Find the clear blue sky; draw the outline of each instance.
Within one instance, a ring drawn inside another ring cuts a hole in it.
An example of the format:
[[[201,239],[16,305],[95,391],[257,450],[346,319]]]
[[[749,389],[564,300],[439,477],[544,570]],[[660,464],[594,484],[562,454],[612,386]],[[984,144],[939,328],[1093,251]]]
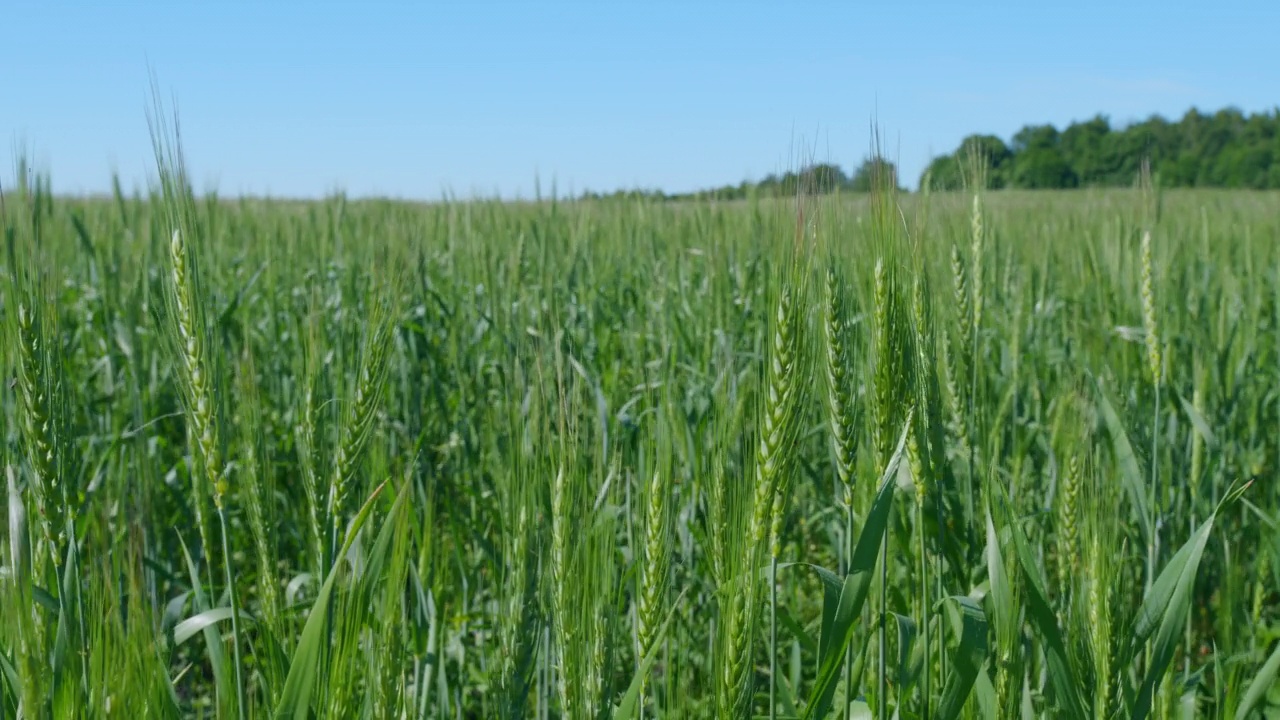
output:
[[[1280,105],[1280,3],[1275,0],[1195,2],[886,2],[870,3],[553,2],[351,3],[292,2],[144,3],[126,0],[110,3],[10,2],[0,9],[0,178],[11,178],[16,148],[28,148],[60,192],[105,191],[114,169],[129,188],[146,183],[153,166],[146,116],[152,68],[166,100],[176,99],[188,161],[198,188],[216,186],[220,192],[312,196],[343,186],[349,193],[434,198],[447,188],[458,194],[531,195],[536,177],[565,191],[641,186],[680,191],[752,179],[795,166],[801,146],[849,168],[868,153],[873,119],[910,185],[932,155],[952,150],[964,135],[981,130],[1007,138],[1025,123],[1064,123],[1102,112],[1115,123],[1233,105],[1252,113]]]

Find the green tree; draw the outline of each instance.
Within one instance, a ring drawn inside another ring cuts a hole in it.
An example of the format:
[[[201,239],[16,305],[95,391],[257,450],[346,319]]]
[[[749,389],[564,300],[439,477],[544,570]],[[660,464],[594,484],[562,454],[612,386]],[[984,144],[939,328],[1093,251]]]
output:
[[[1041,146],[1030,149],[1018,154],[1014,167],[1013,185],[1020,188],[1037,189],[1071,188],[1077,186],[1079,179],[1058,148]]]
[[[882,183],[888,186],[890,182],[895,189],[899,187],[898,173],[895,164],[882,157],[873,156],[864,160],[856,170],[849,184],[850,189],[856,192],[870,192],[873,188]]]
[[[968,185],[973,185],[979,177],[983,178],[983,184],[988,188],[998,189],[1007,186],[1013,159],[1013,153],[1003,140],[993,135],[970,135],[963,140],[956,156],[962,168],[968,175]]]
[[[1102,114],[1060,129],[1050,124],[1028,125],[1016,132],[1007,144],[994,134],[967,135],[954,152],[934,157],[920,177],[920,188],[941,191],[965,189],[981,182],[986,188],[1065,188],[1085,186],[1131,186],[1146,160],[1165,187],[1197,187],[1280,188],[1280,108],[1248,115],[1233,107],[1206,114],[1193,107],[1174,122],[1156,115],[1123,127],[1116,127]],[[707,196],[728,199],[758,196],[783,196],[796,193],[823,194],[840,189],[869,192],[878,171],[899,184],[894,164],[877,155],[864,161],[850,177],[835,163],[816,164],[780,175],[771,174],[757,183],[746,182],[667,198],[684,199]],[[661,199],[661,193],[653,192],[650,196]]]
[[[945,155],[937,157],[927,166],[920,179],[920,188],[938,191],[962,190],[965,186],[960,164],[954,155]]]
[[[1015,155],[1029,150],[1047,148],[1055,149],[1059,147],[1059,133],[1053,125],[1042,125],[1026,126],[1013,136],[1011,150]]]
[[[1064,156],[1077,174],[1081,185],[1105,184],[1111,174],[1108,162],[1107,144],[1111,129],[1109,120],[1103,116],[1099,115],[1086,122],[1071,124],[1061,135],[1061,146]]]

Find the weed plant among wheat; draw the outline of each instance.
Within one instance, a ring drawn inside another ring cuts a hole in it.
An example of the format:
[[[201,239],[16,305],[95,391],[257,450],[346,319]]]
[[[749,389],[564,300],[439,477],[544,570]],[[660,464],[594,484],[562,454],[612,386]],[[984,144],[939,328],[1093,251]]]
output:
[[[226,199],[192,193],[175,130],[156,115],[156,188],[97,201],[54,197],[48,178],[21,170],[3,195],[0,289],[4,499],[0,585],[0,717],[577,718],[1280,718],[1280,196],[1260,193],[1161,192],[1145,177],[1129,192],[899,194],[887,184],[873,193],[740,202],[564,201],[413,204],[333,198],[309,204]]]

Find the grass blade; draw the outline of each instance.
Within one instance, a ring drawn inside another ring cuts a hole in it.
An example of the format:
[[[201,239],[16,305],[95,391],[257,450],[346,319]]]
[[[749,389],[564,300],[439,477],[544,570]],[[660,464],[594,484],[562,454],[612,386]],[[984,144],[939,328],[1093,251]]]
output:
[[[951,664],[952,670],[945,684],[941,702],[938,708],[938,717],[944,720],[954,720],[960,714],[986,659],[988,651],[987,639],[988,623],[985,613],[977,602],[971,598],[963,596],[951,596],[941,602],[953,602],[959,607],[961,625],[959,642],[955,650]]]
[[[917,626],[913,619],[893,612],[889,613],[895,622],[898,632],[898,651],[897,674],[898,692],[901,697],[908,697],[916,679],[917,674],[912,667],[912,653],[915,639],[918,633]]]
[[[803,718],[823,718],[829,712],[847,647],[851,639],[854,624],[866,600],[873,579],[881,544],[886,534],[896,483],[897,471],[903,455],[911,420],[910,411],[896,449],[882,476],[880,487],[856,545],[850,564],[850,572],[844,579],[838,601],[834,605],[826,604],[822,621],[818,675],[803,714]]]
[[[336,561],[317,595],[293,656],[281,695],[274,714],[276,718],[293,718],[297,720],[306,720],[310,709],[311,693],[318,675],[333,589],[343,564]],[[337,557],[341,558],[345,556],[357,534],[370,515],[376,499],[386,485],[385,481],[376,488],[354,519],[345,541]],[[401,491],[385,523],[390,526],[396,514],[403,507],[407,492]]]
[[[1101,412],[1112,442],[1115,459],[1121,470],[1123,484],[1132,502],[1145,540],[1149,543],[1152,536],[1152,530],[1150,526],[1146,495],[1146,481],[1138,464],[1135,452],[1121,420],[1100,382],[1097,386],[1098,407]]]
[[[656,635],[657,640],[643,659],[621,700],[613,716],[614,720],[628,720],[636,715],[639,707],[640,690],[649,671],[656,660],[662,647],[661,639],[665,636],[677,609],[685,593],[683,591],[670,608],[664,621]]]
[[[1009,577],[1004,563],[998,534],[988,507],[986,515],[987,541],[986,554],[990,591],[989,596],[995,628],[996,641],[1004,647],[1004,652],[1008,652],[1018,631],[1018,614]]]
[[[1017,522],[1008,522],[1021,572],[1025,580],[1026,602],[1029,620],[1043,642],[1049,680],[1063,717],[1084,720],[1088,718],[1081,689],[1082,683],[1070,662],[1065,643],[1055,614],[1048,600],[1041,567],[1030,551],[1025,535]],[[1007,498],[1001,488],[1002,507],[1008,517]]]
[[[1152,633],[1156,633],[1150,663],[1128,715],[1135,720],[1144,720],[1150,712],[1155,692],[1181,639],[1185,618],[1190,608],[1192,588],[1200,560],[1216,517],[1210,516],[1174,556],[1157,578],[1141,607],[1129,647],[1129,658],[1135,657]]]
[[[1243,699],[1234,716],[1235,720],[1245,720],[1253,710],[1257,708],[1265,699],[1269,691],[1276,687],[1278,674],[1280,674],[1280,643],[1278,643],[1272,654],[1250,683]]]
[[[207,628],[232,617],[232,608],[225,606],[202,612],[186,619],[176,625],[174,629],[174,639],[175,645],[181,645],[197,633]],[[251,616],[243,612],[238,616],[243,620],[252,620]]]
[[[225,649],[220,636],[213,627],[205,627],[204,634],[219,699],[229,698],[231,693],[230,680],[226,674]],[[201,585],[200,577],[196,566],[182,537],[178,533],[178,538],[188,570],[193,594],[193,600],[196,612],[203,612],[212,609]]]

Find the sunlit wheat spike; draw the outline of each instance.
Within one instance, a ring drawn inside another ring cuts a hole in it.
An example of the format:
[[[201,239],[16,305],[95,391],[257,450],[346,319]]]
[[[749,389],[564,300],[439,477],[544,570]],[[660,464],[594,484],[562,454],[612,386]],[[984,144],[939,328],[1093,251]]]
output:
[[[946,408],[948,415],[949,442],[963,455],[967,453],[968,432],[966,426],[965,407],[961,392],[960,373],[955,358],[958,351],[953,349],[950,334],[943,332],[941,336],[941,368],[947,401]]]
[[[1151,233],[1144,230],[1141,243],[1141,295],[1148,365],[1152,383],[1157,385],[1161,382],[1162,368],[1162,360],[1154,284],[1154,264],[1152,253]]]
[[[18,338],[18,372],[17,383],[22,412],[19,425],[25,442],[31,477],[30,487],[34,497],[42,537],[33,556],[38,571],[46,558],[56,564],[60,563],[61,555],[58,539],[60,523],[58,517],[61,504],[57,496],[58,480],[56,472],[53,430],[49,405],[50,379],[47,375],[42,328],[33,309],[19,303],[17,310]]]
[[[560,466],[551,484],[551,543],[550,554],[552,623],[556,639],[556,652],[559,665],[556,690],[563,710],[570,717],[576,708],[574,701],[580,694],[569,682],[579,675],[571,665],[575,660],[582,657],[583,648],[577,647],[578,634],[575,630],[578,620],[570,614],[575,599],[571,597],[570,565],[571,552],[569,537],[573,520],[569,494],[569,478],[564,467]]]
[[[1089,561],[1087,615],[1089,623],[1090,640],[1097,680],[1094,704],[1095,717],[1108,717],[1111,707],[1111,697],[1110,692],[1112,681],[1111,654],[1111,613],[1109,601],[1109,583],[1114,576],[1114,568],[1109,560],[1112,549],[1103,547],[1101,538],[1095,535],[1089,546]]]
[[[968,274],[958,248],[952,244],[950,260],[955,308],[955,315],[957,323],[958,335],[962,343],[967,344],[970,340],[972,333],[973,317],[971,305],[972,298],[969,283]]]
[[[982,330],[983,305],[984,301],[983,286],[983,265],[985,242],[985,230],[981,195],[975,193],[971,218],[972,246],[971,250],[972,272],[972,332],[978,332]]]
[[[209,489],[216,507],[221,508],[227,485],[217,442],[215,408],[205,356],[205,341],[199,317],[197,286],[190,270],[188,251],[180,230],[173,230],[170,243],[171,277],[177,312],[176,317],[177,332],[181,343],[181,361],[183,366],[191,434],[199,451]]]
[[[829,266],[826,274],[825,333],[828,420],[835,459],[837,476],[845,489],[847,503],[852,501],[853,472],[856,459],[856,433],[859,420],[851,383],[852,365],[854,354],[849,346],[849,325],[844,288],[834,268]]]
[[[904,414],[904,407],[910,403],[914,362],[911,335],[910,320],[902,316],[897,275],[882,259],[877,261],[873,277],[873,324],[872,419],[871,431],[877,471],[882,472],[888,465],[897,436],[901,429],[900,421]]]
[[[1079,569],[1080,555],[1078,522],[1079,518],[1078,504],[1082,475],[1081,463],[1078,455],[1072,454],[1069,459],[1059,499],[1057,516],[1059,533],[1059,585],[1065,590]]]
[[[374,418],[384,390],[393,338],[391,323],[385,308],[380,308],[371,320],[373,327],[365,342],[351,399],[348,403],[340,438],[334,449],[333,472],[329,490],[327,513],[332,523],[335,538],[345,522],[344,515],[347,499],[359,462],[372,430]]]
[[[728,604],[729,610],[721,620],[729,626],[726,634],[729,639],[728,646],[722,649],[721,666],[721,678],[718,703],[720,715],[726,717],[741,717],[750,710],[754,686],[752,670],[752,640],[756,615],[755,608],[758,595],[755,582],[743,580],[741,590],[731,593]]]
[[[671,541],[670,534],[670,515],[668,509],[671,484],[664,480],[662,472],[655,472],[649,488],[645,512],[645,549],[644,562],[641,568],[639,603],[637,614],[637,628],[639,656],[644,658],[654,646],[657,628],[661,621],[660,615],[669,582]]]
[[[275,617],[279,611],[279,594],[271,547],[273,532],[267,527],[268,504],[272,500],[268,494],[260,456],[263,439],[254,435],[252,431],[263,426],[264,422],[261,411],[252,357],[247,351],[239,364],[238,387],[242,400],[239,408],[240,422],[244,430],[240,442],[239,455],[243,470],[240,474],[244,481],[239,496],[246,511],[258,561],[259,588],[265,615]]]
[[[930,424],[935,421],[941,409],[934,406],[933,390],[936,381],[931,374],[933,366],[932,319],[926,296],[924,277],[917,277],[913,284],[912,301],[912,326],[914,331],[911,344],[914,349],[910,377],[910,395],[916,410],[913,415],[913,428],[908,439],[908,459],[919,502],[923,504],[929,491],[932,455],[930,448],[931,435]]]
[[[759,444],[756,459],[756,484],[751,539],[760,548],[775,549],[774,531],[779,513],[777,503],[780,482],[784,480],[788,470],[784,465],[789,458],[784,449],[794,430],[794,413],[796,343],[791,292],[784,289],[779,299],[772,336],[772,345],[768,362],[765,402],[761,419]]]

